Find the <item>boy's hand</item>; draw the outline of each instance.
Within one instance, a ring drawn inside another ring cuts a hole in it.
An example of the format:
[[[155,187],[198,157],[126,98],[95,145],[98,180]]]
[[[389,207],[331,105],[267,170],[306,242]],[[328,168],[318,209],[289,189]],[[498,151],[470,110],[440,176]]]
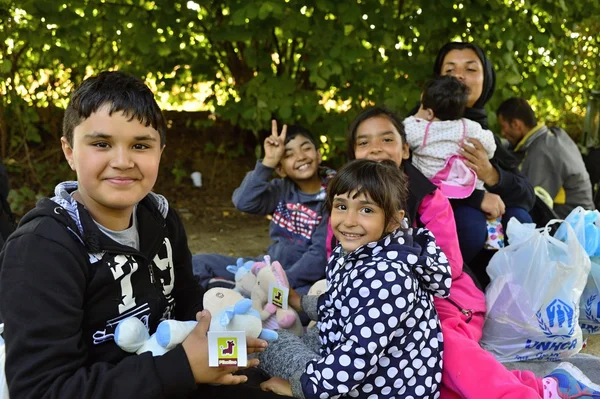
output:
[[[279,163],[284,154],[285,150],[285,142],[287,129],[287,125],[283,126],[281,133],[278,133],[277,122],[274,120],[272,120],[272,134],[265,139],[264,144],[265,156],[262,162],[267,167],[275,168]]]
[[[292,308],[298,312],[302,312],[303,310],[301,304],[301,297],[294,289],[290,287],[289,289],[288,298],[288,303]]]
[[[261,389],[264,391],[270,391],[276,394],[280,395],[289,396],[293,396],[290,382],[284,379],[277,377],[272,377],[272,378],[260,384]]]
[[[205,310],[196,314],[198,324],[190,334],[184,341],[182,345],[186,354],[195,379],[196,383],[212,383],[217,384],[232,385],[246,382],[248,377],[241,375],[232,375],[239,369],[235,367],[209,367],[208,362],[208,340],[206,334],[209,328],[211,317],[210,312]],[[248,339],[248,353],[256,352],[266,347],[266,342],[258,339]],[[258,365],[258,359],[250,359],[248,362],[248,367],[252,367]]]

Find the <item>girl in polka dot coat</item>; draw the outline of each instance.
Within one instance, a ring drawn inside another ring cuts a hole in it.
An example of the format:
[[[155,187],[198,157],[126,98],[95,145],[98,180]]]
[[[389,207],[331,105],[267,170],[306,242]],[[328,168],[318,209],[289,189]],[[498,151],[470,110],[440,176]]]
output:
[[[263,383],[263,388],[281,394],[302,398],[324,398],[345,396],[363,398],[438,398],[441,380],[443,339],[440,324],[432,301],[432,296],[448,297],[451,281],[450,268],[446,257],[436,245],[434,237],[424,228],[415,234],[408,228],[400,227],[406,195],[406,177],[392,161],[377,162],[359,159],[345,166],[331,182],[328,191],[328,205],[331,209],[331,225],[340,244],[335,248],[326,270],[328,290],[318,298],[289,296],[290,305],[318,320],[317,327],[301,338],[283,334],[260,356],[262,369],[277,377]]]

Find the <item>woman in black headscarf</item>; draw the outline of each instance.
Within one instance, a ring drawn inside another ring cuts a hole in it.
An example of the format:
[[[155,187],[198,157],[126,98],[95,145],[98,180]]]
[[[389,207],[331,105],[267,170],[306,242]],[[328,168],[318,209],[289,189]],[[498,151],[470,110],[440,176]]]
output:
[[[478,178],[484,182],[486,191],[476,189],[469,198],[461,200],[452,200],[461,250],[465,262],[470,265],[484,285],[489,281],[485,268],[494,251],[484,249],[487,237],[486,220],[501,217],[504,228],[510,218],[514,216],[521,222],[532,222],[529,213],[535,202],[535,194],[532,186],[518,170],[517,161],[504,147],[495,135],[497,148],[493,158],[489,159],[480,142],[475,139],[468,139],[473,146],[465,145],[461,151],[469,166],[474,170]],[[479,123],[483,128],[488,129],[487,114],[484,107],[494,93],[496,80],[495,71],[490,61],[481,48],[472,43],[450,42],[443,46],[438,53],[434,66],[434,76],[451,75],[466,83],[470,90],[464,117]]]
[[[482,336],[483,318],[480,314],[467,312],[464,318],[450,313],[442,301],[437,301],[436,308],[440,316],[444,337],[444,369],[442,380],[441,399],[460,398],[502,398],[535,399],[549,397],[558,397],[572,389],[582,391],[585,387],[573,377],[565,378],[557,384],[552,376],[538,379],[531,371],[509,371],[489,353],[482,349],[478,343]],[[473,246],[468,249],[481,253],[491,252],[483,249],[487,233],[476,229],[477,223],[485,228],[486,217],[515,216],[522,221],[531,221],[528,214],[535,201],[534,189],[518,171],[517,162],[495,136],[497,149],[493,158],[488,160],[486,152],[477,140],[473,140],[474,148],[467,145],[462,153],[478,176],[485,184],[487,191],[476,191],[468,199],[452,202],[462,251],[465,244]],[[452,75],[463,81],[471,89],[464,117],[480,123],[482,127],[487,128],[487,116],[484,106],[493,94],[495,86],[495,72],[489,60],[480,48],[474,44],[456,42],[447,44],[439,50],[434,69],[434,75]],[[595,357],[585,364],[585,358],[577,361],[588,371],[597,369],[599,359]],[[487,277],[485,270],[488,258],[480,271]],[[451,292],[461,286],[453,284]],[[462,257],[468,261],[465,250]]]

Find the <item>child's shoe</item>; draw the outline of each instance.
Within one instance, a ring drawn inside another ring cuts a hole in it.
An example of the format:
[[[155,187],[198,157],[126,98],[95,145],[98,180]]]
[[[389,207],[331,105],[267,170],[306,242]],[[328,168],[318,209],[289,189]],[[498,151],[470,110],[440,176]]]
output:
[[[563,399],[586,398],[600,398],[600,385],[594,383],[585,376],[582,371],[569,362],[563,362],[547,376],[543,378],[544,399]]]

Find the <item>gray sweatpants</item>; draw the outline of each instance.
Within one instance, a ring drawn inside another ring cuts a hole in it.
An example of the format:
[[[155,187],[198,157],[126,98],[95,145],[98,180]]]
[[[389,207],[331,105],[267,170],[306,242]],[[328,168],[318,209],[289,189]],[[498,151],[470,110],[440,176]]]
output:
[[[319,352],[320,344],[317,328],[311,328],[301,338],[285,330],[278,330],[279,338],[269,344],[268,348],[257,356],[260,361],[259,367],[265,371],[271,377],[280,377],[290,381],[294,378],[298,378],[298,371],[304,372],[306,364],[310,361],[321,358]]]

